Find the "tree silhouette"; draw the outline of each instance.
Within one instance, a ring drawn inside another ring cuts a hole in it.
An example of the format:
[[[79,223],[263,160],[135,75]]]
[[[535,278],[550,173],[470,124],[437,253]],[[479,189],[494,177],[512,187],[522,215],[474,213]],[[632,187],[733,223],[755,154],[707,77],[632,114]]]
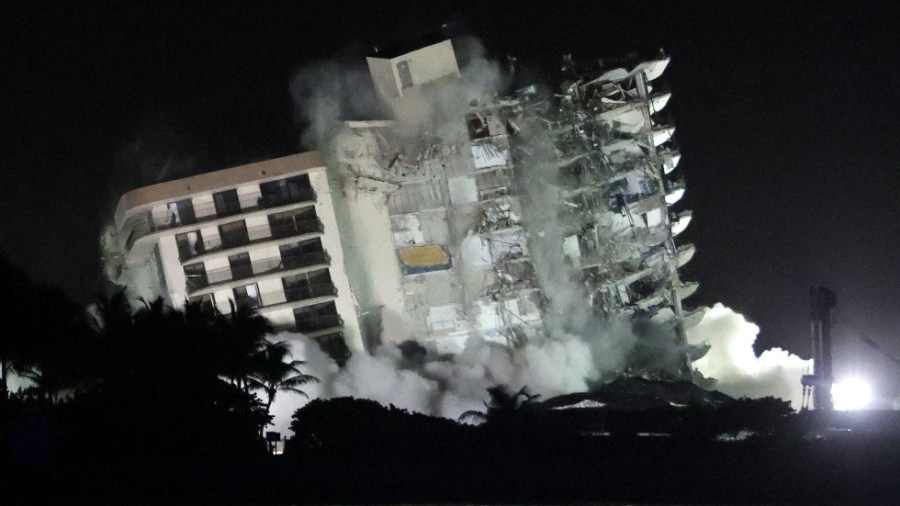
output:
[[[289,360],[291,356],[289,347],[287,342],[281,341],[268,344],[258,355],[258,369],[251,373],[249,380],[251,389],[262,390],[267,396],[265,407],[269,410],[278,391],[297,393],[309,399],[308,395],[300,389],[303,385],[314,382],[318,382],[318,378],[301,373],[300,366],[305,365],[305,361],[295,360]]]
[[[224,365],[222,376],[246,393],[250,392],[250,377],[255,371],[260,361],[259,357],[268,344],[266,336],[273,331],[268,321],[249,307],[236,307],[232,301],[230,315],[219,314],[216,320],[216,332],[220,341],[218,345]]]
[[[26,332],[31,326],[29,315],[34,309],[30,299],[33,288],[30,280],[22,270],[8,262],[4,257],[0,256],[0,280],[5,288],[0,293],[0,356],[0,394],[4,399],[8,394],[9,373],[14,372],[23,367],[24,349],[27,343]]]
[[[97,426],[121,433],[123,425],[132,427],[126,438],[134,451],[147,453],[197,451],[221,452],[237,446],[253,447],[258,441],[259,430],[271,421],[266,409],[246,385],[246,380],[259,362],[258,355],[266,343],[265,336],[269,328],[265,320],[250,310],[239,310],[227,316],[194,304],[188,304],[182,309],[171,308],[162,298],[151,301],[140,300],[141,306],[134,311],[121,292],[116,294],[97,303],[93,320],[100,352],[94,367],[97,377],[97,388],[93,389],[88,404],[109,406],[104,417],[99,419],[95,408],[84,413]]]
[[[491,402],[485,402],[486,412],[471,410],[465,412],[459,417],[459,421],[474,421],[495,426],[503,426],[508,425],[516,420],[523,409],[527,408],[541,396],[537,394],[528,394],[526,385],[513,395],[505,385],[497,385],[487,389]]]
[[[64,391],[73,391],[88,381],[90,374],[86,367],[86,360],[92,353],[93,344],[84,312],[59,289],[35,284],[29,280],[22,271],[0,258],[0,277],[6,288],[0,298],[0,310],[2,314],[0,321],[0,388],[4,396],[8,395],[8,383],[10,371],[31,381],[34,386],[26,391],[44,402],[55,402]]]

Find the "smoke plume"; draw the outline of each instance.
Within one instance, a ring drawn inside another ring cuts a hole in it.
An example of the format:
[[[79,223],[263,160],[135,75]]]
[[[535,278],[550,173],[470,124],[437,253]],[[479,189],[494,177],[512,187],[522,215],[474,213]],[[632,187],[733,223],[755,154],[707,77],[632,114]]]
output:
[[[715,388],[735,397],[754,397],[774,396],[790,401],[795,409],[800,409],[802,392],[800,377],[812,368],[812,360],[805,360],[782,349],[778,348],[763,351],[757,358],[752,347],[759,332],[759,327],[748,321],[741,315],[717,302],[706,314],[701,322],[687,332],[689,341],[693,343],[710,342],[711,348],[707,355],[692,364],[705,376],[715,378],[717,382]]]
[[[290,84],[290,92],[295,107],[294,112],[296,122],[301,129],[300,144],[305,148],[314,148],[325,145],[341,127],[341,122],[348,120],[360,120],[385,117],[388,112],[377,97],[368,69],[356,60],[352,63],[344,62],[340,58],[314,63],[300,68],[292,77]]]
[[[562,394],[588,391],[591,384],[608,371],[609,350],[601,345],[612,335],[589,339],[572,335],[530,343],[516,349],[474,338],[469,339],[462,352],[450,359],[444,358],[417,362],[406,359],[396,345],[383,345],[372,354],[355,353],[342,369],[321,350],[315,342],[300,334],[282,333],[276,339],[285,339],[293,344],[295,358],[307,361],[304,372],[318,377],[321,381],[304,389],[311,398],[334,398],[348,396],[367,399],[421,413],[455,419],[468,410],[483,410],[487,387],[503,384],[515,391],[523,387],[545,399]],[[732,396],[754,398],[772,396],[790,401],[795,409],[799,409],[801,400],[800,377],[813,363],[778,348],[767,350],[756,356],[752,347],[760,329],[741,315],[719,303],[710,309],[699,324],[687,332],[690,343],[710,342],[712,348],[706,356],[692,365],[704,375],[718,380],[714,388]],[[288,394],[279,394],[273,406],[277,426],[283,430],[287,427],[292,413],[307,401],[303,398]]]

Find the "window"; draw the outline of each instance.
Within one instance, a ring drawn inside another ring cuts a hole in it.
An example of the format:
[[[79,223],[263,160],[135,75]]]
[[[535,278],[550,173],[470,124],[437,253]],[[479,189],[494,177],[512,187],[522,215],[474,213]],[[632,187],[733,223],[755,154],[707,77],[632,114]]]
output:
[[[272,207],[307,200],[315,200],[315,196],[308,175],[304,174],[301,175],[260,184],[260,192],[261,196],[260,205],[263,207]]]
[[[311,233],[319,230],[317,216],[314,207],[305,207],[305,208],[273,214],[268,216],[269,225],[273,236],[278,237],[286,237],[297,234]]]
[[[466,119],[467,127],[470,139],[472,140],[489,137],[490,133],[488,125],[484,117],[478,114],[473,113],[467,115]]]
[[[195,231],[176,235],[176,241],[179,253],[179,257],[183,261],[194,257],[203,254],[204,250],[204,245],[201,239],[199,232]]]
[[[281,279],[284,287],[284,292],[287,300],[293,301],[325,296],[329,296],[336,295],[336,289],[332,283],[328,269],[323,269],[318,271],[290,276]]]
[[[397,63],[397,69],[400,79],[402,89],[410,88],[414,86],[410,68],[408,59]]]
[[[282,263],[286,269],[290,269],[308,266],[325,262],[327,258],[325,254],[320,239],[313,239],[313,240],[298,242],[279,246]]]
[[[210,310],[214,307],[214,302],[211,294],[208,294],[198,297],[191,298],[190,301],[193,304],[198,304],[201,310],[207,311]]]
[[[342,326],[343,323],[337,312],[334,301],[324,303],[295,309],[294,313],[297,330],[301,332],[309,332]]]
[[[231,248],[248,244],[249,242],[249,237],[245,222],[242,220],[228,223],[219,226],[220,235],[223,248]]]
[[[205,267],[203,262],[199,262],[197,263],[183,266],[186,278],[186,284],[189,291],[193,291],[208,286],[208,282]]]
[[[240,212],[240,205],[238,195],[236,189],[235,189],[214,193],[213,196],[216,212],[218,216],[227,216],[236,214]]]
[[[259,307],[260,301],[257,284],[251,284],[234,288],[233,291],[235,298],[235,303],[237,308],[249,307],[252,308]]]
[[[652,195],[656,193],[658,189],[658,185],[656,181],[652,179],[640,179],[639,183],[642,195]]]
[[[282,282],[285,290],[298,287],[306,287],[317,284],[331,284],[330,272],[326,269],[322,269],[322,270],[306,273],[299,274],[282,278]]]
[[[166,222],[168,226],[178,226],[196,223],[196,217],[191,199],[184,199],[179,201],[170,203],[167,206],[167,220]]]
[[[252,276],[253,275],[253,271],[249,253],[239,253],[241,254],[232,255],[228,257],[229,264],[231,269],[232,279],[240,279]]]

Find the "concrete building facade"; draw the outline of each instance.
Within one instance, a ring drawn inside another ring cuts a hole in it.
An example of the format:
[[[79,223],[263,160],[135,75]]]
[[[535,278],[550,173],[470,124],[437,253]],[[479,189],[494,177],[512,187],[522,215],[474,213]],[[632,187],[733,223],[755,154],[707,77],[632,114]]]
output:
[[[277,328],[295,330],[317,339],[324,347],[363,349],[356,306],[344,267],[344,252],[335,216],[324,163],[318,152],[309,152],[142,187],[125,194],[119,201],[112,227],[103,235],[107,274],[112,281],[128,288],[130,297],[151,300],[160,295],[176,308],[190,301],[212,306],[227,314],[235,307],[252,306]]]

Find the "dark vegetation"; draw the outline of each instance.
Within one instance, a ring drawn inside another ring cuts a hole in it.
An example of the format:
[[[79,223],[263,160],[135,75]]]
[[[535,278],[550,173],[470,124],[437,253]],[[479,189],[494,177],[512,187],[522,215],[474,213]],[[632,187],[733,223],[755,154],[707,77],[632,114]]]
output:
[[[55,289],[32,284],[17,268],[0,261],[0,279],[5,281],[0,304],[0,446],[7,462],[40,464],[91,458],[141,460],[180,458],[249,458],[266,453],[261,433],[270,420],[268,409],[279,390],[300,392],[301,385],[317,379],[300,372],[301,361],[291,360],[287,343],[266,340],[271,328],[264,318],[249,310],[237,309],[226,315],[192,305],[176,311],[159,300],[145,303],[135,312],[121,292],[97,302],[92,311],[84,311]],[[9,392],[10,372],[32,384],[19,392]]]
[[[554,409],[577,398],[541,400],[524,389],[514,393],[499,385],[489,390],[484,410],[465,413],[463,419],[475,426],[382,406],[372,401],[352,399],[314,400],[295,413],[285,456],[268,456],[261,433],[269,419],[267,410],[278,391],[295,390],[314,379],[300,372],[301,363],[291,360],[283,344],[266,341],[267,323],[256,314],[238,311],[228,316],[206,312],[192,305],[178,312],[155,300],[134,312],[121,294],[102,300],[93,314],[83,312],[54,289],[35,286],[16,269],[0,261],[0,277],[8,287],[0,295],[0,360],[4,375],[0,395],[0,503],[136,503],[185,502],[294,504],[431,502],[530,503],[600,502],[761,502],[898,504],[900,449],[896,436],[867,434],[831,439],[808,438],[802,417],[788,416],[786,403],[773,398],[674,408],[660,404],[646,410]],[[636,382],[587,395],[606,402],[657,386]],[[8,372],[32,379],[34,387],[15,394],[5,389]],[[716,436],[751,431],[755,436],[742,441],[720,441]],[[640,432],[662,432],[665,436],[645,437]]]

